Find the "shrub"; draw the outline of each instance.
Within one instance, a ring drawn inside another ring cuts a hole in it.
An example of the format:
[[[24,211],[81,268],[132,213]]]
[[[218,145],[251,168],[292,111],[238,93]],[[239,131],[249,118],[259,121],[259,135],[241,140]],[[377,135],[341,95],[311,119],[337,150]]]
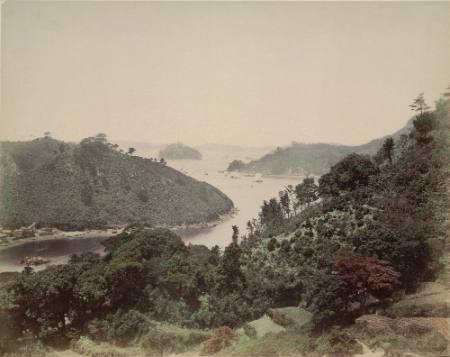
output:
[[[279,247],[279,244],[276,238],[274,238],[274,237],[270,239],[268,243],[267,248],[270,252],[274,251],[275,249]]]
[[[355,338],[345,331],[342,331],[337,328],[333,328],[322,335],[316,340],[313,343],[313,350],[314,350],[320,353],[335,353],[353,355],[356,353],[362,353],[362,347]]]
[[[257,332],[255,328],[251,325],[247,323],[243,325],[243,328],[246,335],[251,338],[256,338],[257,336]]]
[[[237,339],[237,335],[233,330],[226,326],[215,329],[213,333],[212,337],[204,342],[202,350],[202,355],[208,355],[216,353],[227,347],[231,346],[232,343]]]
[[[89,337],[98,340],[114,341],[118,346],[126,346],[146,333],[156,325],[147,317],[138,311],[132,310],[125,313],[119,310],[118,312],[113,315],[109,315],[105,320],[97,319],[92,320],[88,325],[88,333]]]

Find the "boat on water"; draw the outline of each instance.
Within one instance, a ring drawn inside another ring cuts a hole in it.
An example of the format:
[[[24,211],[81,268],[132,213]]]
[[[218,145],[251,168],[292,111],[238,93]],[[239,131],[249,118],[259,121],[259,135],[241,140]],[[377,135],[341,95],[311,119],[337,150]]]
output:
[[[262,183],[263,182],[262,177],[262,175],[261,174],[257,174],[255,175],[256,179],[254,182],[258,183]]]

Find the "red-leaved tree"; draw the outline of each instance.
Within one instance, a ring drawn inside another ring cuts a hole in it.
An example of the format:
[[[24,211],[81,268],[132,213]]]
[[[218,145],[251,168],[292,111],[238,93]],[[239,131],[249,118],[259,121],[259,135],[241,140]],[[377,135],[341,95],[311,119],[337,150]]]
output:
[[[389,297],[398,285],[401,274],[392,267],[389,262],[373,257],[365,256],[350,252],[340,252],[336,254],[334,261],[334,270],[338,276],[344,283],[350,293],[349,299],[353,301],[358,301],[364,304],[369,294],[379,299],[383,299]]]

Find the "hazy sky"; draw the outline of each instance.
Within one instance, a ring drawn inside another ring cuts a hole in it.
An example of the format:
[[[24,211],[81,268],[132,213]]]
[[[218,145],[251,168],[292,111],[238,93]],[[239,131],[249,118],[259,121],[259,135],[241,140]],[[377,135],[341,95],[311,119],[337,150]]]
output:
[[[110,138],[161,143],[179,140],[192,145],[214,142],[255,145],[285,145],[294,140],[301,142],[333,142],[356,144],[390,133],[403,126],[410,115],[408,104],[422,90],[432,103],[450,82],[450,3],[257,3],[53,2],[21,2],[7,1],[2,8],[2,102],[0,126],[0,139],[24,139],[41,135],[48,130],[57,138],[75,140],[101,132],[107,133]]]

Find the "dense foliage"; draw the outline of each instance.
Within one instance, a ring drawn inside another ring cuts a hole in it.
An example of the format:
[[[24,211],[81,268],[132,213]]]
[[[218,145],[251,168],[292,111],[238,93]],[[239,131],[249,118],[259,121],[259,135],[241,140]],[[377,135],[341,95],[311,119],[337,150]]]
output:
[[[125,154],[118,150],[118,146],[108,143],[104,134],[100,134],[94,137],[84,139],[78,144],[68,144],[55,140],[48,136],[28,142],[1,142],[0,159],[0,224],[4,226],[17,227],[35,222],[41,226],[51,226],[65,229],[94,228],[123,225],[135,222],[140,222],[155,226],[198,223],[214,220],[231,209],[233,204],[223,193],[206,183],[195,180],[167,166],[162,162]]]
[[[232,242],[224,250],[184,244],[178,236],[164,229],[131,228],[106,242],[107,255],[102,257],[92,254],[75,255],[67,265],[52,266],[40,272],[29,269],[4,283],[0,291],[0,314],[10,325],[7,331],[0,330],[0,348],[7,349],[9,341],[37,338],[47,343],[68,340],[84,334],[95,340],[112,340],[125,345],[134,338],[150,331],[161,321],[192,328],[235,327],[261,316],[272,308],[299,305],[313,313],[313,324],[316,329],[327,328],[332,325],[352,323],[359,315],[388,306],[394,299],[393,294],[401,290],[412,291],[423,281],[432,279],[440,267],[437,263],[444,241],[441,223],[448,208],[448,198],[445,184],[448,179],[449,132],[448,101],[440,100],[433,112],[425,110],[418,112],[409,134],[392,141],[388,137],[374,157],[351,154],[336,164],[316,182],[311,176],[295,187],[287,187],[275,198],[263,202],[259,217],[247,223],[248,233],[240,238],[239,228],[233,225]],[[216,351],[220,346],[230,344],[234,334],[227,328],[217,329],[205,346],[208,352]]]

